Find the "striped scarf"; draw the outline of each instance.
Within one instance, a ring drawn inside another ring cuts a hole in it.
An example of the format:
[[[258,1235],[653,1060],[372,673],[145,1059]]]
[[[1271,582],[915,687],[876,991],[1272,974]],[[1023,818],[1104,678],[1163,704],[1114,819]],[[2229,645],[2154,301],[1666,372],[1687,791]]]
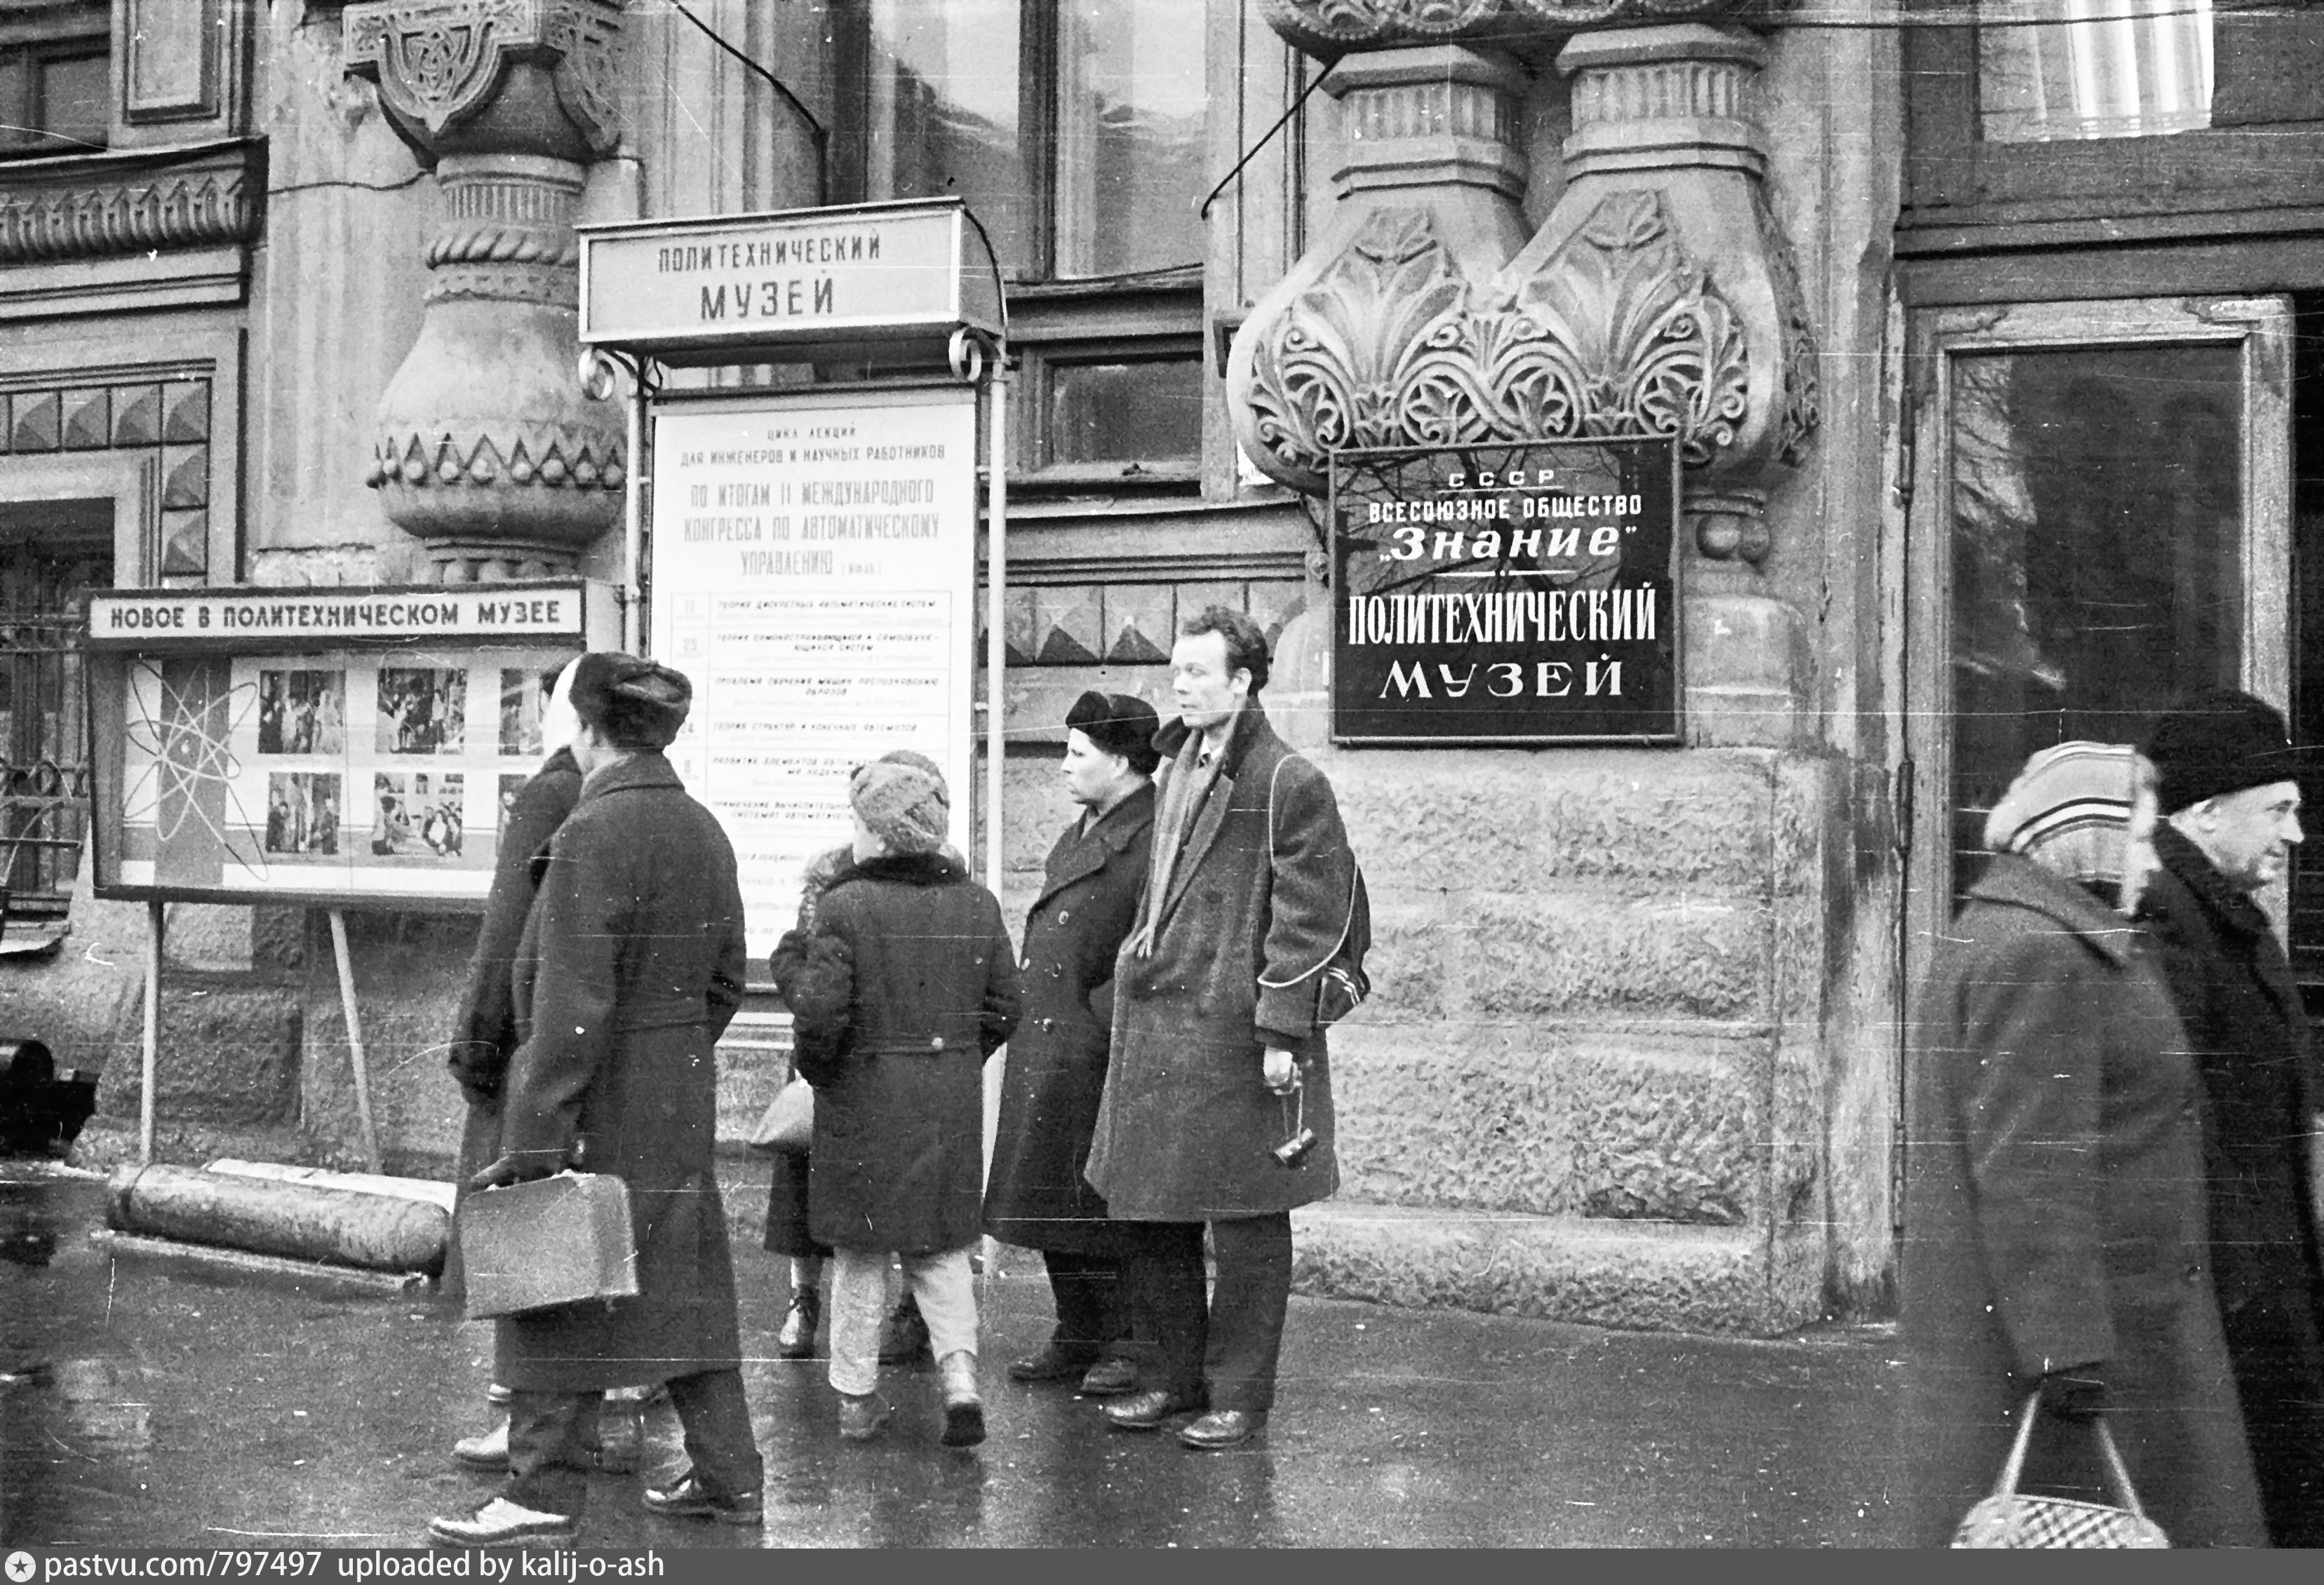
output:
[[[1143,919],[1130,942],[1131,955],[1141,958],[1151,956],[1164,902],[1168,895],[1176,864],[1190,834],[1195,816],[1219,776],[1224,755],[1223,748],[1205,764],[1202,763],[1205,734],[1198,731],[1190,733],[1175,760],[1159,780],[1161,791],[1152,831],[1152,858]]]

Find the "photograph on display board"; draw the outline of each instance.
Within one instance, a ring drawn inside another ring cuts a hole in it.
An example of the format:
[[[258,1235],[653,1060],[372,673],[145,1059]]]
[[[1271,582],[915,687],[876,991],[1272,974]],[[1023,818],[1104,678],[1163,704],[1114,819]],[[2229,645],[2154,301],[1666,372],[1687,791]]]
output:
[[[340,756],[346,750],[346,674],[344,670],[263,670],[259,673],[259,753]]]
[[[423,772],[409,774],[377,772],[374,776],[374,802],[370,840],[371,853],[383,857],[453,859],[463,852],[464,778],[461,774]]]
[[[439,755],[459,754],[464,751],[467,675],[463,668],[383,667],[378,673],[375,749],[380,753]]]
[[[339,852],[338,825],[342,801],[342,779],[339,775],[303,772],[271,772],[263,851],[271,854],[300,855],[336,855]]]
[[[558,669],[503,668],[500,672],[499,753],[505,756],[538,757],[544,753],[543,722],[558,673]]]

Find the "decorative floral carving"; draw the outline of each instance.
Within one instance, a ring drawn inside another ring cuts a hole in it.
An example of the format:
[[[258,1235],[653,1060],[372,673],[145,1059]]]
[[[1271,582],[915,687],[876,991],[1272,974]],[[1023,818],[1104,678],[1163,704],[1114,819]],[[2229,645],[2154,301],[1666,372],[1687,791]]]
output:
[[[622,444],[584,431],[554,425],[518,424],[498,438],[482,435],[465,440],[447,433],[389,435],[378,438],[366,484],[375,488],[401,485],[414,487],[441,486],[571,488],[619,493],[625,479]]]
[[[29,182],[0,167],[0,264],[109,255],[245,242],[255,234],[259,210],[244,170],[238,163],[235,168],[125,178],[85,171],[76,180]]]
[[[1735,312],[1683,251],[1655,191],[1610,193],[1545,267],[1523,281],[1474,289],[1422,207],[1375,209],[1351,245],[1254,345],[1250,397],[1259,442],[1289,474],[1320,476],[1331,452],[1346,447],[1652,433],[1679,437],[1686,461],[1700,467],[1733,442],[1749,410],[1748,341]]]
[[[349,69],[374,78],[389,107],[431,139],[481,112],[499,94],[510,61],[532,60],[553,67],[558,103],[595,153],[610,153],[619,139],[613,83],[618,65],[619,9],[615,0],[363,0],[345,11],[345,58]]]
[[[1784,403],[1777,455],[1794,466],[1803,459],[1807,439],[1820,424],[1819,346],[1808,312],[1805,294],[1789,242],[1764,198],[1755,195],[1754,208],[1784,336]]]
[[[1788,9],[1794,0],[1261,0],[1261,9],[1271,28],[1294,46],[1320,58],[1418,43],[1492,43],[1530,39],[1546,42],[1582,29],[1616,22],[1706,21],[1732,16],[1740,19]]]

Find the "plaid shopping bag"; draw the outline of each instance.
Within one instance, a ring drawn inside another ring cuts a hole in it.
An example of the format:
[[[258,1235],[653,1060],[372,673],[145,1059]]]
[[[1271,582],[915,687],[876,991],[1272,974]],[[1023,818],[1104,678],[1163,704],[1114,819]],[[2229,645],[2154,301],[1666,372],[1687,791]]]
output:
[[[2008,1548],[2167,1549],[2171,1544],[2162,1528],[2145,1516],[2103,1416],[2092,1420],[2109,1493],[2119,1506],[2055,1497],[2022,1495],[2018,1490],[2039,1400],[2038,1393],[2026,1400],[2013,1447],[1993,1494],[1974,1505],[1957,1530],[1952,1547],[1978,1549]]]

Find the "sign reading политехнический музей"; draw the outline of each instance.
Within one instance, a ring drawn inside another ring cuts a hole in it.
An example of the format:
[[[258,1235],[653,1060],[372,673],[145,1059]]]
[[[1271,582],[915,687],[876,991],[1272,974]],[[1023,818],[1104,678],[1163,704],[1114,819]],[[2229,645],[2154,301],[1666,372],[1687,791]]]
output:
[[[1559,441],[1341,452],[1331,465],[1333,591],[1333,738],[1350,744],[1669,742],[1679,740],[1679,614],[1675,555],[1679,468],[1675,442],[1657,438]]]
[[[999,289],[991,263],[959,199],[935,199],[833,207],[750,216],[713,217],[581,226],[581,340],[585,345],[620,348],[675,363],[750,362],[752,350],[813,346],[825,357],[850,344],[941,339],[961,326],[997,334],[1001,321]]]

